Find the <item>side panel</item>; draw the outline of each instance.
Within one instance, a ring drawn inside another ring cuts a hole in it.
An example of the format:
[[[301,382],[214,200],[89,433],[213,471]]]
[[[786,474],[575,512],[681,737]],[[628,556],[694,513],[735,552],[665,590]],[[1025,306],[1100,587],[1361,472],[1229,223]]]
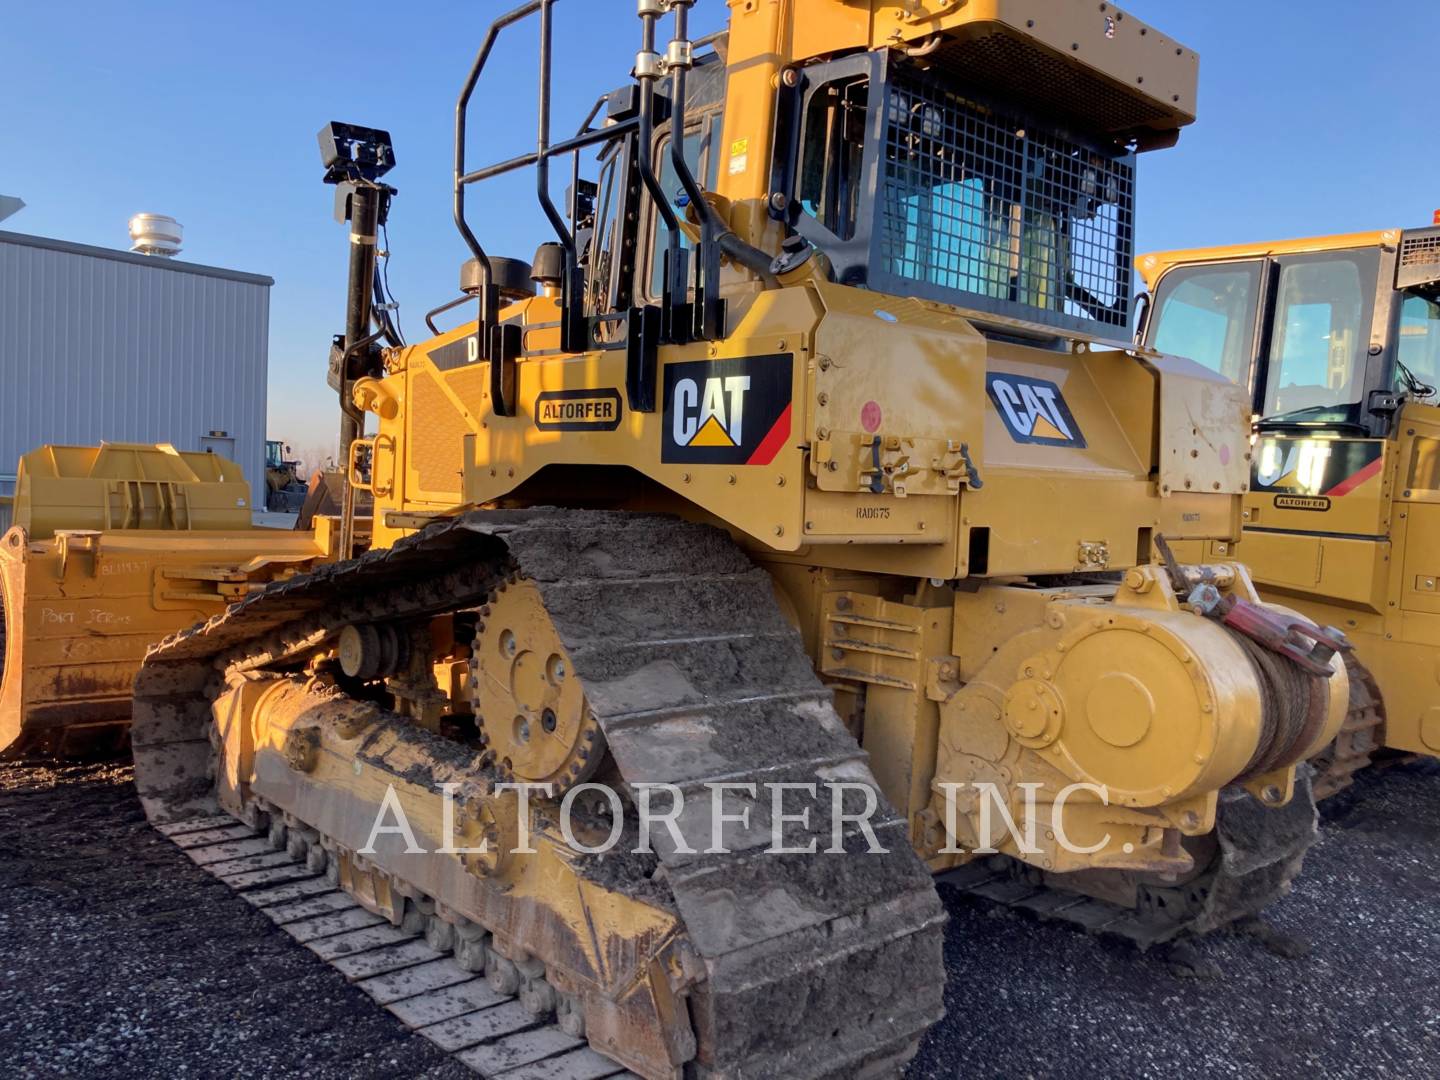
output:
[[[1392,547],[1388,541],[1297,534],[1247,531],[1239,551],[1257,583],[1286,593],[1326,599],[1340,606],[1352,605],[1365,611],[1384,613]]]
[[[1365,635],[1357,639],[1357,651],[1362,661],[1371,668],[1382,691],[1386,713],[1386,747],[1407,752],[1440,755],[1440,617],[1427,615],[1405,615],[1401,622],[1405,641]]]
[[[1258,439],[1253,451],[1252,493],[1246,501],[1246,528],[1271,532],[1317,534],[1372,538],[1387,535],[1395,453],[1384,440],[1319,437],[1265,436]]]
[[[1150,562],[1153,535],[1231,540],[1237,535],[1244,437],[1231,386],[1153,364],[1128,352],[1060,352],[986,339],[953,307],[821,283],[762,292],[725,341],[662,349],[656,411],[633,412],[625,393],[626,353],[618,348],[572,356],[530,344],[515,364],[519,403],[516,416],[494,415],[487,364],[474,361],[465,329],[393,357],[380,397],[399,404],[382,422],[377,446],[394,455],[396,490],[378,498],[377,539],[382,545],[423,524],[423,514],[502,501],[661,508],[722,523],[768,554],[820,566],[940,579],[1121,569]],[[1161,491],[1159,459],[1183,454],[1191,487]],[[1186,417],[1178,447],[1166,447],[1176,411]]]
[[[464,404],[481,422],[467,440],[464,462],[464,500],[477,505],[505,496],[549,466],[622,466],[646,476],[761,543],[782,550],[793,550],[801,540],[804,456],[797,435],[803,421],[810,336],[820,315],[814,294],[805,289],[786,289],[760,295],[742,322],[724,342],[671,348],[662,352],[661,388],[669,394],[652,413],[634,412],[622,401],[618,425],[610,415],[576,430],[557,430],[536,410],[544,395],[562,391],[618,392],[624,397],[626,353],[616,350],[572,356],[534,356],[517,363],[519,409],[516,417],[493,416],[487,388]],[[638,492],[581,490],[579,480],[572,498],[619,501]],[[427,446],[414,443],[412,469],[423,472]],[[413,425],[425,425],[424,415],[411,418]]]
[[[1150,561],[1150,544],[1157,531],[1170,537],[1229,538],[1238,533],[1238,500],[1222,491],[1162,490],[1150,473],[1158,458],[1171,454],[1160,427],[1165,381],[1175,376],[1152,370],[1124,352],[1099,352],[1078,357],[993,344],[990,348],[983,490],[965,495],[962,553],[977,558],[981,541],[970,539],[975,530],[985,529],[986,574],[1055,573],[1126,567]],[[1171,399],[1193,398],[1201,415],[1224,408],[1234,393],[1229,385],[1190,382],[1168,395]],[[1236,424],[1227,442],[1211,417],[1205,461],[1190,460],[1218,474],[1218,445],[1234,445],[1234,457],[1243,458],[1243,426]],[[1188,456],[1194,442],[1187,429],[1183,445]],[[978,573],[981,568],[963,563],[962,569]]]
[[[1251,475],[1251,455],[1246,436],[1250,420],[1250,403],[1246,391],[1189,359],[1164,356],[1149,356],[1146,362],[1160,373],[1160,444],[1165,448],[1159,459],[1161,493],[1166,494],[1182,491],[1240,493],[1245,491]]]

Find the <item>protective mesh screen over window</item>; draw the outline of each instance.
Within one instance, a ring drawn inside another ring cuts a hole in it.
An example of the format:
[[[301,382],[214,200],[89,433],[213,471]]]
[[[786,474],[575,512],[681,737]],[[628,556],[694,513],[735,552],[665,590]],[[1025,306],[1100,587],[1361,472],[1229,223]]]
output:
[[[982,308],[1065,327],[1101,330],[1129,326],[1133,245],[1134,155],[1110,158],[1051,133],[1033,129],[911,75],[898,73],[887,94],[878,230],[881,271],[943,290],[954,290],[985,299]]]
[[[1405,289],[1420,286],[1433,286],[1440,277],[1440,230],[1428,229],[1406,235],[1402,241],[1397,278],[1397,288]]]

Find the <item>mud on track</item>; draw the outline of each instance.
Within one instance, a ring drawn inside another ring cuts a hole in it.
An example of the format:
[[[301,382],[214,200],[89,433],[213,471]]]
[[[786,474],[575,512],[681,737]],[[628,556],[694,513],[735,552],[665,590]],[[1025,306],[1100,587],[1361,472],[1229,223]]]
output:
[[[1322,836],[1294,893],[1271,911],[1274,928],[1310,943],[1309,955],[1293,960],[1276,955],[1253,937],[1219,935],[1191,951],[1186,978],[1161,956],[985,908],[949,895],[947,1018],[932,1032],[907,1075],[913,1080],[965,1077],[1222,1076],[1432,1076],[1440,1049],[1440,767],[1432,762],[1363,775],[1355,790],[1326,805]],[[147,826],[136,800],[127,767],[0,766],[0,1051],[7,1076],[474,1077],[394,1019]]]

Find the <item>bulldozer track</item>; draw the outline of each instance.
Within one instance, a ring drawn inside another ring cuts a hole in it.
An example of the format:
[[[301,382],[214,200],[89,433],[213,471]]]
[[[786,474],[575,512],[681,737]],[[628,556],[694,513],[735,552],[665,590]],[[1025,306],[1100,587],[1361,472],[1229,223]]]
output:
[[[667,782],[689,791],[711,782],[850,780],[873,783],[864,754],[840,722],[795,633],[777,609],[769,578],[720,530],[660,517],[587,511],[480,511],[448,519],[388,548],[269,587],[212,620],[168,639],[154,650],[137,680],[134,735],[137,785],[150,820],[206,854],[234,888],[285,886],[304,867],[317,896],[327,895],[325,846],[303,838],[325,833],[307,821],[290,831],[299,841],[283,854],[256,850],[259,837],[235,833],[247,854],[221,859],[231,851],[200,842],[220,810],[213,796],[210,702],[228,677],[244,677],[311,651],[356,620],[421,617],[479,606],[515,567],[538,584],[625,781]],[[896,1074],[943,1011],[943,912],[931,879],[909,845],[906,823],[882,803],[871,822],[884,853],[855,852],[849,830],[843,855],[826,855],[829,823],[820,813],[785,829],[787,847],[801,846],[810,833],[822,839],[815,854],[771,855],[747,832],[734,852],[710,853],[709,820],[681,824],[690,853],[657,843],[662,879],[706,974],[689,999],[692,1019],[703,1040],[700,1075],[875,1078]],[[401,970],[461,981],[463,967],[429,956]],[[398,938],[375,946],[421,957],[418,942]],[[699,721],[710,734],[703,743],[678,743]],[[470,982],[431,986],[410,982],[411,998]],[[370,916],[347,907],[323,928]],[[478,777],[489,769],[476,747],[466,767]],[[266,825],[262,807],[247,808],[249,830]],[[513,1005],[508,999],[461,1015],[484,1014]],[[405,933],[378,925],[339,932]],[[752,804],[756,819],[769,826],[764,801]],[[614,1062],[612,1071],[573,1074],[598,1077],[625,1074]],[[556,1058],[579,1052],[572,1037]],[[311,907],[280,907],[281,916]]]
[[[1353,785],[1355,774],[1371,765],[1375,752],[1385,745],[1385,717],[1382,693],[1372,674],[1350,651],[1344,654],[1350,685],[1349,708],[1343,725],[1335,740],[1312,760],[1316,773],[1314,787],[1317,800],[1324,800]]]
[[[211,815],[161,825],[158,829],[200,866],[236,892],[300,944],[325,961],[406,1026],[488,1080],[637,1080],[636,1074],[591,1049],[552,1020],[528,1011],[517,995],[498,992],[486,977],[461,965],[451,949],[435,948],[420,929],[396,927],[366,909],[335,884],[330,874],[313,870],[307,860],[277,850],[268,837],[227,815]]]
[[[1087,893],[1060,875],[1047,875],[1001,855],[976,861],[946,873],[941,879],[973,898],[1040,918],[1068,923],[1090,933],[1124,938],[1143,950],[1191,936],[1199,936],[1258,914],[1269,904],[1287,893],[1302,867],[1304,856],[1318,836],[1318,817],[1307,771],[1302,768],[1291,803],[1282,809],[1267,809],[1241,788],[1227,788],[1221,794],[1214,845],[1197,852],[1197,872],[1188,881],[1172,883],[1135,878],[1137,900],[1129,905]]]

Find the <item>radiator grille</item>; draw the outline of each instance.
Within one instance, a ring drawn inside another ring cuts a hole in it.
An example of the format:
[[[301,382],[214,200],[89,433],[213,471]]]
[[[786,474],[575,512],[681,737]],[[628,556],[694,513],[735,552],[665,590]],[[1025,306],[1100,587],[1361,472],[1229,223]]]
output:
[[[436,377],[418,371],[411,380],[413,405],[411,462],[421,491],[428,495],[452,495],[458,498],[462,488],[464,437],[472,428],[438,384]],[[463,369],[446,377],[452,389],[462,396],[462,400],[478,401],[487,368],[478,365]]]

